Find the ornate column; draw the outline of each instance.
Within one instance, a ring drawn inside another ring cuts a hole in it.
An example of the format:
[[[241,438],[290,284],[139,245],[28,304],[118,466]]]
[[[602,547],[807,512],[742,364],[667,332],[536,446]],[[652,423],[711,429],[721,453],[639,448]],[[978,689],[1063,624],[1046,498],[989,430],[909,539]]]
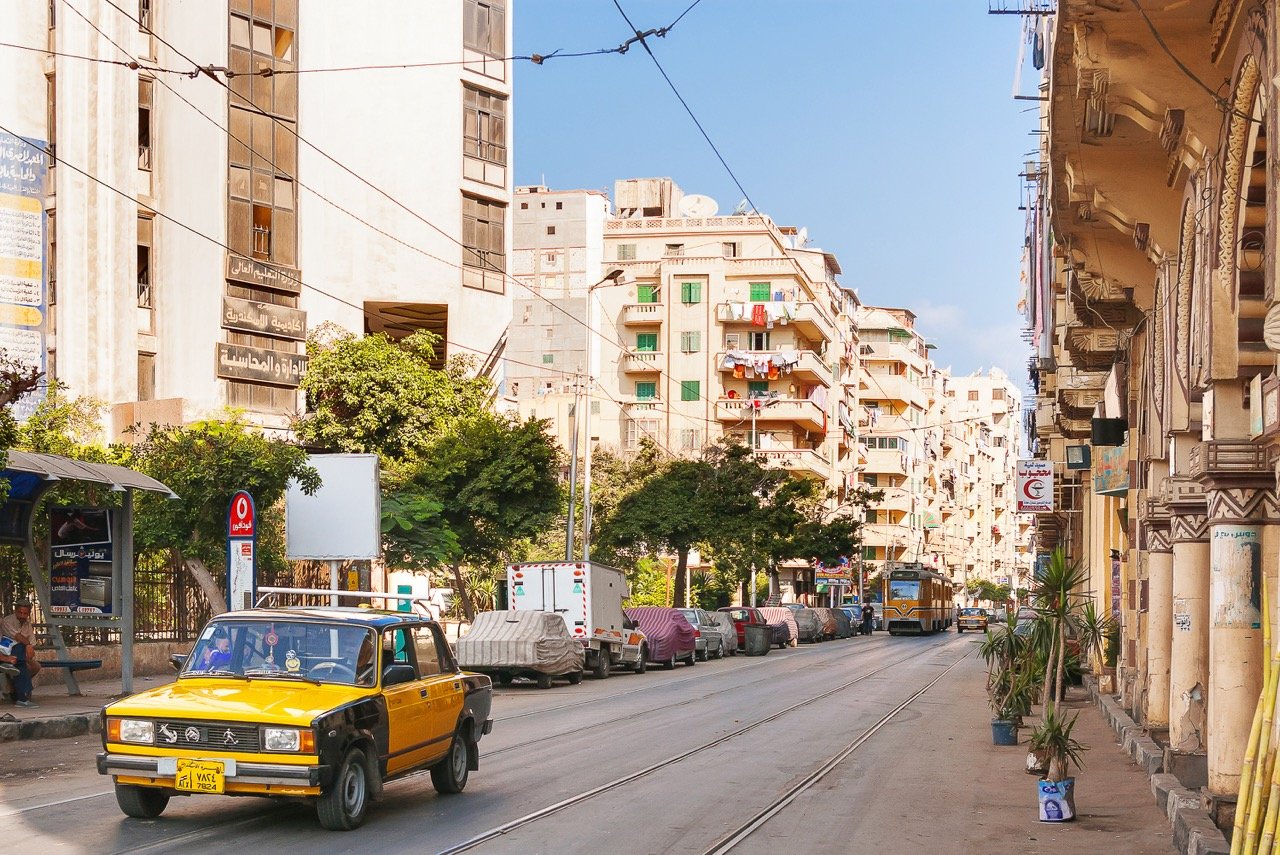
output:
[[[1207,492],[1210,564],[1208,721],[1213,723],[1207,734],[1208,789],[1211,796],[1232,797],[1238,793],[1240,769],[1261,687],[1265,653],[1260,612],[1264,523],[1278,519],[1274,472],[1267,467],[1266,450],[1247,440],[1220,440],[1201,443],[1191,454],[1191,473]]]
[[[1206,746],[1205,715],[1208,688],[1209,604],[1209,563],[1207,498],[1198,484],[1186,477],[1170,477],[1169,482],[1170,535],[1172,559],[1170,672],[1169,681],[1169,746],[1174,755],[1199,755],[1202,763]],[[1178,775],[1185,786],[1198,786],[1203,773],[1194,774],[1194,768],[1201,764],[1178,762],[1176,756],[1165,767]]]
[[[1171,524],[1165,480],[1157,497],[1148,499],[1145,526],[1148,576],[1147,603],[1147,658],[1146,685],[1144,695],[1143,723],[1147,728],[1163,729],[1169,727],[1169,698],[1171,650],[1173,625],[1173,558]]]

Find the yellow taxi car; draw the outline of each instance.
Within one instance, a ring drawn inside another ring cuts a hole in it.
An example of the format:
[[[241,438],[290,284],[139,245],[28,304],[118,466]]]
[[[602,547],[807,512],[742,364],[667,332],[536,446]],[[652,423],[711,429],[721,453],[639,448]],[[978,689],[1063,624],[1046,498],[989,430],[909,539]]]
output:
[[[967,630],[984,631],[988,628],[989,616],[984,608],[962,608],[958,610],[956,622],[958,634]]]
[[[322,827],[345,831],[359,826],[386,782],[428,768],[435,789],[442,793],[460,793],[478,764],[478,741],[492,729],[490,677],[461,672],[439,624],[419,614],[352,608],[256,608],[226,613],[211,620],[184,661],[176,681],[109,704],[102,712],[103,751],[96,759],[99,773],[113,777],[118,805],[127,816],[150,819],[161,814],[172,796],[206,794],[303,797],[314,801]]]

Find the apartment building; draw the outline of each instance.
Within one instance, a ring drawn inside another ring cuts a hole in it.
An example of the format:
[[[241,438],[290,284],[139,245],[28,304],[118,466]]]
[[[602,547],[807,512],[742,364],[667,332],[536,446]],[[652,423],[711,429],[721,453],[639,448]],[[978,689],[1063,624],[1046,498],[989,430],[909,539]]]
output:
[[[79,3],[22,4],[5,20],[12,42],[49,49],[49,54],[0,48],[0,120],[4,161],[20,167],[24,185],[0,188],[23,199],[28,222],[0,224],[0,254],[24,258],[23,275],[0,298],[10,304],[0,341],[81,394],[112,405],[111,436],[135,421],[185,421],[235,406],[264,426],[283,429],[302,404],[297,385],[307,368],[303,340],[321,324],[400,337],[424,328],[442,336],[438,356],[474,355],[482,362],[501,347],[510,316],[510,200],[511,23],[504,0],[459,0],[424,11],[410,0],[388,0],[375,14],[356,14],[337,0],[220,0],[192,4],[144,0],[120,6],[89,0]],[[458,63],[417,71],[327,69],[432,61]],[[166,72],[198,66],[214,69],[192,78]],[[55,151],[56,162],[37,156],[44,147]]]
[[[883,502],[869,510],[863,533],[863,561],[866,568],[874,571],[887,561],[923,561],[929,558],[925,548],[924,525],[929,503],[926,487],[928,468],[925,455],[925,436],[928,429],[929,399],[926,383],[932,372],[927,343],[915,327],[916,316],[909,309],[863,306],[858,313],[861,369],[859,374],[861,443],[865,446],[866,461],[859,478],[864,487],[885,492]]]

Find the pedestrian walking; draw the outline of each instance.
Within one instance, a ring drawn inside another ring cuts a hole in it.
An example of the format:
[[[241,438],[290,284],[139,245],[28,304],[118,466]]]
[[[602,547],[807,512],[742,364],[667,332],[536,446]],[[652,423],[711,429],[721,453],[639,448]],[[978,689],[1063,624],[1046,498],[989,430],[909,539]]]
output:
[[[875,610],[871,603],[867,603],[863,605],[861,615],[861,635],[871,635],[872,633],[875,616]]]

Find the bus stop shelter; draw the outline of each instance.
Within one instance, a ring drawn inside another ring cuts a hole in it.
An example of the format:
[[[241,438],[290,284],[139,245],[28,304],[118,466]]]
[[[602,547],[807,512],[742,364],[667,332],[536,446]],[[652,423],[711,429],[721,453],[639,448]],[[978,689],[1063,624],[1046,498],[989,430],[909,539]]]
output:
[[[179,498],[169,487],[144,474],[118,465],[86,462],[57,455],[10,450],[0,474],[10,484],[8,498],[0,508],[0,544],[20,546],[42,614],[50,629],[49,636],[60,659],[69,658],[61,627],[72,626],[118,630],[121,641],[121,688],[124,693],[133,692],[133,651],[135,639],[133,521],[133,492],[139,490],[161,493],[172,499]],[[35,512],[42,498],[62,481],[84,482],[108,485],[112,491],[122,494],[121,506],[112,517],[113,607],[109,615],[71,614],[53,614],[50,582],[33,543]],[[68,694],[81,694],[72,669],[63,668]]]

